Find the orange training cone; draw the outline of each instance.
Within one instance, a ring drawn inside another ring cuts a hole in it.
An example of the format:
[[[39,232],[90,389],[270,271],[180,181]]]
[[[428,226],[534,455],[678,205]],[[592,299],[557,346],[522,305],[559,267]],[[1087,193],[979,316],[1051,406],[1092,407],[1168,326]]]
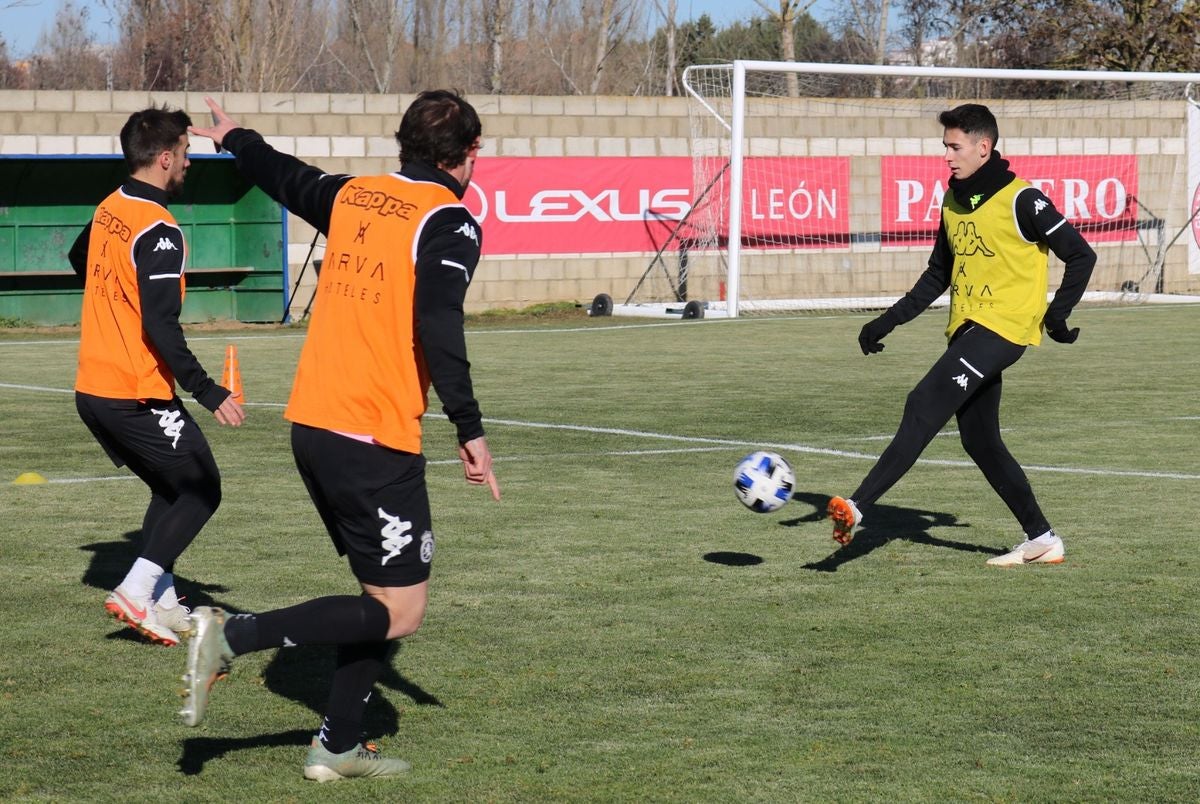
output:
[[[229,345],[226,350],[222,384],[230,391],[234,400],[240,404],[245,404],[242,380],[236,345]]]

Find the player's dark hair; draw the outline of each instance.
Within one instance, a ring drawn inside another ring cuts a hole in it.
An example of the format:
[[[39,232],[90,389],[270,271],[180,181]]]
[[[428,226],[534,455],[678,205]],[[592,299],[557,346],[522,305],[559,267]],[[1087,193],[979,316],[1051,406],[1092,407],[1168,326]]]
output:
[[[406,111],[395,136],[400,148],[400,160],[403,165],[415,160],[450,169],[456,168],[465,162],[469,151],[480,137],[482,130],[481,122],[474,108],[456,92],[445,90],[429,90],[420,93]]]
[[[120,142],[126,165],[131,172],[150,166],[162,151],[173,149],[192,123],[190,118],[183,110],[172,110],[164,104],[162,108],[149,108],[132,114],[122,128],[120,134]]]
[[[988,107],[980,104],[964,104],[939,114],[938,121],[946,129],[957,129],[976,138],[987,137],[995,148],[999,138],[998,125],[996,119]]]

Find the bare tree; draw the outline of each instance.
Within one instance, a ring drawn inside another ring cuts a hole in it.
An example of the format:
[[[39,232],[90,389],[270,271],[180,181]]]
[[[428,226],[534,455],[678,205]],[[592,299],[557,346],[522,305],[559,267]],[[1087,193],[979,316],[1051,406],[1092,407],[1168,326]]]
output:
[[[795,47],[795,38],[796,20],[802,14],[807,13],[817,0],[778,0],[778,8],[769,7],[763,0],[755,0],[755,3],[767,13],[769,18],[779,29],[781,60],[794,62],[796,60]],[[788,97],[799,97],[798,76],[794,73],[787,73],[785,78]]]
[[[504,56],[510,33],[513,11],[513,0],[483,0],[483,17],[487,33],[490,58],[488,88],[491,94],[502,94],[504,90]]]
[[[663,0],[654,0],[655,7],[665,22],[665,71],[664,94],[669,97],[674,95],[676,80],[677,59],[676,48],[676,34],[677,0],[666,0],[664,5]]]
[[[899,14],[901,23],[899,35],[913,65],[922,66],[926,64],[926,51],[932,37],[936,37],[944,28],[945,20],[940,12],[943,4],[940,0],[901,0]]]
[[[405,21],[400,5],[392,0],[343,0],[344,8],[350,23],[350,34],[357,53],[365,64],[369,73],[371,89],[376,92],[385,93],[393,90],[393,79]]]
[[[17,89],[22,88],[25,82],[25,75],[17,66],[13,64],[9,56],[7,41],[0,35],[0,89]]]
[[[80,89],[105,89],[107,69],[106,65],[87,26],[89,9],[77,7],[72,0],[65,0],[59,9],[50,28],[39,37],[36,55],[31,59],[30,82],[34,88],[45,89],[75,88]]]
[[[590,87],[590,94],[594,95],[598,92],[605,66],[605,62],[611,50],[611,28],[616,4],[616,0],[599,0],[600,4],[599,24],[597,25],[595,37],[594,65]]]
[[[1050,66],[1073,69],[1098,69],[1122,71],[1166,71],[1189,72],[1200,68],[1200,2],[1195,0],[1064,0],[1017,0],[1012,13],[996,20],[997,41],[1009,62],[1019,58],[1031,66]]]

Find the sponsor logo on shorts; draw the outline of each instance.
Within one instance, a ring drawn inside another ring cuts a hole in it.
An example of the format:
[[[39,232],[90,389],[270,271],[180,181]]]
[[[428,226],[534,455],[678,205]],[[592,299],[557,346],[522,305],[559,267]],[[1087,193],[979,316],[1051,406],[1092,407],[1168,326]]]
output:
[[[176,448],[185,423],[181,416],[180,411],[169,409],[162,410],[156,409],[151,409],[151,412],[159,416],[158,425],[167,437],[172,438],[172,449]]]
[[[381,506],[378,510],[379,517],[383,519],[385,523],[381,529],[382,547],[386,553],[382,559],[381,565],[386,565],[389,560],[400,555],[402,550],[413,541],[413,536],[407,532],[413,527],[411,521],[403,521],[399,517],[389,514]]]
[[[434,537],[430,531],[426,531],[421,535],[420,558],[422,562],[428,564],[431,562],[435,549]]]

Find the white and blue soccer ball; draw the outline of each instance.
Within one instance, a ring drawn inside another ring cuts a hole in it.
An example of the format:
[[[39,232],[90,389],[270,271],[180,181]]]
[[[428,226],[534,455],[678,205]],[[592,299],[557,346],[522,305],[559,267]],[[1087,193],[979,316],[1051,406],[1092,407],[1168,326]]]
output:
[[[769,513],[779,509],[790,500],[795,484],[794,472],[786,460],[776,453],[765,451],[756,451],[744,457],[738,464],[734,472],[734,487],[737,498],[748,508],[758,513]]]

